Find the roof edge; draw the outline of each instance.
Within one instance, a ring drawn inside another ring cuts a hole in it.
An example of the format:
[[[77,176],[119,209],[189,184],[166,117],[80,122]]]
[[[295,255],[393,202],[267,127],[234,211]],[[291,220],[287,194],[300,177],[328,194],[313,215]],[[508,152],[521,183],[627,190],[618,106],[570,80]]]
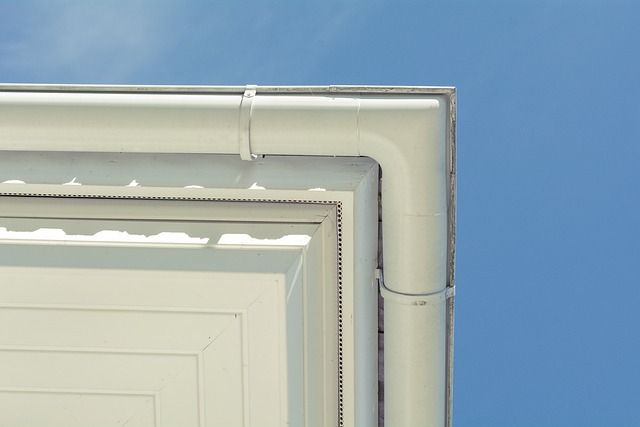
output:
[[[0,83],[0,92],[70,92],[93,93],[138,93],[161,94],[173,94],[177,93],[188,94],[244,93],[246,86],[220,86],[198,85],[113,85],[91,84],[44,84],[22,83]],[[371,85],[367,86],[357,85],[330,85],[326,86],[256,86],[257,93],[289,94],[409,94],[424,95],[447,95],[452,96],[456,91],[456,87],[442,86],[385,86]]]

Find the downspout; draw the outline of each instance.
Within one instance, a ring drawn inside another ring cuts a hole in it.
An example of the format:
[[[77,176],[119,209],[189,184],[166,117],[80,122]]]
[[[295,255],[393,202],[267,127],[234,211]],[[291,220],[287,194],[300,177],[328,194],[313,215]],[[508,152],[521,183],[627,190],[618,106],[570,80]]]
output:
[[[393,94],[359,91],[315,94],[289,93],[286,89],[252,93],[250,107],[242,107],[244,90],[228,93],[110,93],[3,91],[0,87],[0,150],[143,152],[239,154],[248,159],[261,154],[349,156],[367,156],[376,160],[383,170],[382,195],[384,278],[381,288],[385,306],[385,419],[388,426],[444,426],[450,422],[447,412],[447,302],[451,255],[450,228],[451,209],[449,196],[451,163],[448,158],[452,98],[445,95]]]
[[[384,275],[381,292],[384,299],[385,361],[385,419],[388,426],[445,426],[446,391],[446,319],[447,259],[447,194],[446,125],[447,104],[443,98],[379,98],[375,99],[362,99],[359,116],[361,153],[377,160],[382,169],[382,200]]]

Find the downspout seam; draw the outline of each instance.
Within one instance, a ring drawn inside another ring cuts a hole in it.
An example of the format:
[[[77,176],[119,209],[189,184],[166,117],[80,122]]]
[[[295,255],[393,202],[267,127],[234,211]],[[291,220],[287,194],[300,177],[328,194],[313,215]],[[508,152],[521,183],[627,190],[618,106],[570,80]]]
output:
[[[440,303],[445,300],[455,296],[455,287],[448,287],[436,292],[421,294],[409,294],[393,291],[385,286],[383,279],[379,279],[379,286],[381,295],[385,300],[389,300],[404,305],[409,305],[422,306],[436,303]]]

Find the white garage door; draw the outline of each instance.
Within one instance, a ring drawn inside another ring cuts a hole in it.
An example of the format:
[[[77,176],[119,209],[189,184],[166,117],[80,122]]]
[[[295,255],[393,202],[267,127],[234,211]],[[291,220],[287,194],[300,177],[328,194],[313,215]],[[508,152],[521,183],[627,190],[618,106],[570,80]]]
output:
[[[329,426],[375,418],[377,397],[376,298],[375,274],[377,239],[377,165],[365,159],[316,159],[312,176],[305,171],[305,159],[268,158],[257,164],[237,161],[227,156],[199,156],[192,161],[178,156],[124,156],[97,154],[75,157],[70,167],[67,157],[12,153],[23,168],[4,181],[0,225],[0,425],[21,426],[282,426],[286,425]],[[167,172],[146,180],[144,174],[158,167]]]

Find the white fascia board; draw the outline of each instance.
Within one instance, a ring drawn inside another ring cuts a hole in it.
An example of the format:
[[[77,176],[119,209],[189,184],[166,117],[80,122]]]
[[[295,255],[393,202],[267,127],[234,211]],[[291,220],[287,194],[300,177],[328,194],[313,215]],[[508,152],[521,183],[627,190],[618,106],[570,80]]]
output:
[[[369,159],[356,157],[325,158],[293,156],[271,156],[250,162],[242,161],[238,155],[147,153],[57,152],[25,151],[3,151],[0,158],[0,188],[7,188],[5,184],[18,183],[33,185],[47,185],[86,186],[179,188],[185,191],[201,188],[239,190],[252,189],[258,191],[277,189],[292,191],[354,191],[358,185],[377,165]]]

